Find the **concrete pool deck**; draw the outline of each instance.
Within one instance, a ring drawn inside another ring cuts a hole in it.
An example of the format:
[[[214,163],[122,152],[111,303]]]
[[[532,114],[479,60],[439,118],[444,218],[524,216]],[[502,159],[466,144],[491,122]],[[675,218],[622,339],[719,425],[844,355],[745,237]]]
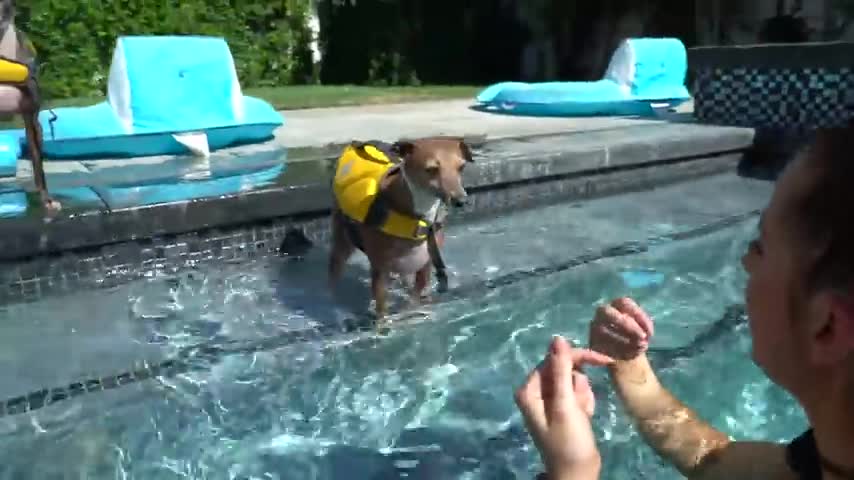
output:
[[[0,301],[36,297],[47,291],[66,290],[91,271],[108,272],[106,284],[160,265],[214,259],[227,260],[274,251],[289,227],[298,226],[323,241],[330,198],[331,163],[342,145],[354,139],[386,140],[433,135],[464,135],[473,146],[476,164],[465,175],[474,199],[463,214],[490,214],[561,200],[585,198],[658,185],[733,170],[755,138],[753,129],[700,125],[691,121],[690,107],[652,119],[620,118],[539,118],[510,116],[476,111],[469,100],[390,105],[285,111],[286,122],[272,143],[247,149],[242,156],[232,151],[215,155],[200,168],[198,159],[155,158],[132,160],[87,162],[48,162],[48,185],[64,204],[63,213],[48,222],[32,204],[25,215],[1,220],[0,255]],[[117,194],[116,186],[172,180],[203,181],[212,170],[238,176],[247,169],[283,166],[283,171],[270,181],[244,185],[238,193],[139,206],[131,196]],[[86,187],[94,193],[84,200],[62,199],[61,189]],[[27,184],[27,162],[22,162],[15,184]]]
[[[664,121],[690,122],[691,104],[687,103],[676,113],[665,117],[646,119],[615,117],[566,118],[520,117],[488,113],[473,109],[471,100],[442,101],[282,111],[286,124],[277,130],[274,141],[264,144],[225,149],[213,153],[209,161],[191,157],[158,156],[141,158],[47,162],[46,172],[51,189],[136,184],[181,178],[203,180],[208,176],[206,170],[214,170],[221,174],[280,163],[286,154],[289,161],[313,160],[320,156],[331,155],[353,139],[373,139],[391,141],[402,138],[438,135],[455,135],[464,137],[476,146],[489,142],[549,135],[567,135],[660,124]],[[19,161],[17,176],[0,178],[0,187],[34,189],[32,167],[29,161]]]

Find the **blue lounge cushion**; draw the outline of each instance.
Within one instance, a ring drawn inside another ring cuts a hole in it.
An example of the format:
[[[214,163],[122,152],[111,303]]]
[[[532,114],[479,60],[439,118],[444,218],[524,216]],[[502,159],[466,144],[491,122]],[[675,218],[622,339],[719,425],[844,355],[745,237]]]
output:
[[[243,95],[229,47],[223,38],[202,36],[122,36],[117,41],[110,69],[106,101],[83,107],[66,107],[40,112],[39,118],[45,133],[44,152],[51,159],[129,157],[189,154],[189,149],[175,138],[176,133],[205,132],[210,151],[236,145],[264,142],[273,138],[275,129],[285,123],[282,115],[270,104],[260,99]]]
[[[25,131],[21,130],[10,130],[0,131],[0,177],[15,177],[17,170],[17,162],[21,155],[22,151],[22,144]]]
[[[652,115],[657,105],[673,107],[691,98],[684,83],[687,70],[687,53],[681,41],[674,38],[634,38],[623,41],[614,54],[603,79],[591,82],[502,82],[489,86],[478,94],[476,99],[486,109],[499,112],[532,115],[580,116],[585,115]]]

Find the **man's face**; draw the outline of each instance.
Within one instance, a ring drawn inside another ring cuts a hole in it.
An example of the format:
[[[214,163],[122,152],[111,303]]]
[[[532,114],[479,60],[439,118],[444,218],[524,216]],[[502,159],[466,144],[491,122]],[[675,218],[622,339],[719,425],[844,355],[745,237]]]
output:
[[[804,306],[797,302],[804,256],[800,243],[793,234],[792,204],[809,187],[809,171],[806,167],[804,158],[800,158],[791,164],[779,179],[769,204],[763,213],[758,235],[741,259],[748,276],[745,296],[753,345],[752,353],[755,362],[777,383],[788,385],[797,379],[802,366],[804,325],[801,317],[804,312]]]
[[[854,381],[854,299],[852,292],[836,287],[807,291],[806,274],[818,257],[820,245],[807,241],[795,207],[814,186],[815,169],[809,165],[814,160],[802,155],[780,177],[771,200],[763,215],[759,236],[751,244],[742,261],[749,277],[746,290],[746,301],[752,338],[754,361],[776,382],[797,396],[820,395],[818,383],[840,381],[848,383]]]

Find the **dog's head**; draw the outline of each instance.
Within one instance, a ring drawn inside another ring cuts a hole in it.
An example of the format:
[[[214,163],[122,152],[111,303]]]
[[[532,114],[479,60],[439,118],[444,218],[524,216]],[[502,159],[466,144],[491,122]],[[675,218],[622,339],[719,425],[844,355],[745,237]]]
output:
[[[467,164],[473,162],[472,152],[464,140],[458,137],[431,137],[407,141],[402,140],[395,143],[392,148],[403,160],[403,166],[407,180],[414,187],[430,193],[439,199],[457,207],[464,205],[467,199],[467,193],[463,185],[463,172]]]

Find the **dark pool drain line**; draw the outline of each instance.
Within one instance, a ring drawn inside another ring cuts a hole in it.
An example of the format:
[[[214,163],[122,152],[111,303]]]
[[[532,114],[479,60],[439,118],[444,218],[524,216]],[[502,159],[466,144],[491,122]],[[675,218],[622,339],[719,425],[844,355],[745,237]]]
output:
[[[209,369],[212,364],[229,355],[254,353],[273,350],[297,344],[348,335],[372,335],[378,332],[370,318],[352,318],[339,325],[323,325],[316,328],[292,331],[259,340],[222,342],[217,344],[205,343],[184,348],[173,358],[116,375],[111,375],[75,382],[63,387],[38,390],[0,402],[0,418],[34,411],[53,404],[85,394],[108,390],[158,377],[171,377],[188,372]],[[657,236],[641,242],[627,242],[596,253],[582,255],[559,264],[511,272],[493,279],[452,289],[438,297],[441,302],[469,298],[474,294],[507,286],[527,280],[551,275],[600,260],[642,253],[655,246],[710,234],[734,225],[756,216],[759,211],[752,211],[731,216],[685,231]],[[685,356],[697,350],[695,343],[700,342],[704,344],[729,330],[733,318],[741,318],[734,314],[740,306],[728,308],[721,322],[714,323],[709,331],[700,335],[687,346],[659,351],[651,350],[654,356],[671,352],[674,358]],[[395,328],[403,327],[413,323],[404,321],[396,323]]]
[[[642,241],[631,241],[607,248],[598,252],[581,255],[561,263],[524,270],[516,270],[492,279],[455,288],[440,296],[442,301],[472,298],[476,293],[483,292],[507,286],[527,280],[544,277],[559,273],[604,259],[640,254],[660,245],[699,237],[713,233],[735,225],[757,216],[760,212],[756,210],[730,216],[688,230],[655,236]]]

